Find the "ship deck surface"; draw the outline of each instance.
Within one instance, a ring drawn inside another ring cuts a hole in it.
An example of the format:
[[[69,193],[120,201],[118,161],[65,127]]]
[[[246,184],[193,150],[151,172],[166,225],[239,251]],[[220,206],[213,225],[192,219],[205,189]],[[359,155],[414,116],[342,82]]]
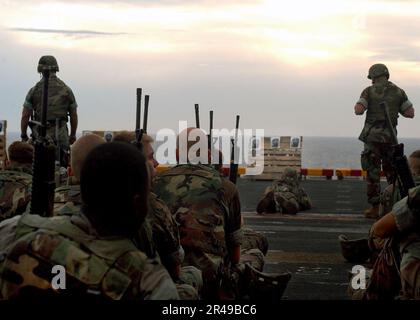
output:
[[[341,254],[338,236],[343,233],[352,239],[366,237],[373,220],[365,219],[362,213],[367,206],[366,191],[366,182],[361,180],[304,180],[301,184],[313,201],[314,206],[311,210],[299,213],[295,216],[277,214],[257,215],[255,211],[256,206],[265,189],[272,182],[266,181],[253,181],[238,179],[238,185],[245,224],[255,230],[261,231],[268,237],[269,245],[269,251],[266,257],[265,272],[278,272],[286,270],[292,273],[292,278],[284,295],[283,299],[314,299],[318,300],[331,299],[349,299],[347,292],[349,274],[354,264],[345,261]]]

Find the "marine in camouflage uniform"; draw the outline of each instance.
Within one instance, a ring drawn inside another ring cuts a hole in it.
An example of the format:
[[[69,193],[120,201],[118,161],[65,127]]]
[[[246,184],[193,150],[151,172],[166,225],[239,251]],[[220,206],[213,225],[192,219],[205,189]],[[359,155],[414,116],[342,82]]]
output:
[[[389,72],[386,66],[382,64],[374,64],[369,70],[368,78],[372,80],[372,85],[363,90],[360,97],[355,106],[355,111],[356,115],[362,115],[367,109],[365,124],[359,138],[364,144],[364,150],[361,156],[361,168],[367,171],[367,196],[372,208],[365,211],[365,216],[369,218],[377,218],[380,199],[380,181],[381,165],[389,184],[394,174],[391,165],[391,134],[386,124],[384,111],[380,106],[380,102],[387,102],[390,119],[395,131],[397,126],[399,114],[409,118],[414,118],[414,109],[404,90],[389,81]]]
[[[399,253],[401,257],[400,267],[401,289],[401,294],[400,298],[407,299],[415,299],[420,300],[420,227],[419,223],[420,211],[420,186],[410,189],[408,196],[398,202],[393,206],[392,211],[380,219],[374,226],[374,233],[381,238],[394,237],[398,237]]]
[[[0,222],[5,219],[18,215],[24,212],[30,200],[32,180],[32,170],[33,148],[32,146],[26,143],[17,141],[11,144],[8,149],[9,157],[11,162],[7,169],[0,171]]]
[[[300,187],[296,170],[286,167],[279,180],[274,181],[272,185],[266,189],[264,197],[259,203],[257,207],[257,213],[272,213],[276,212],[288,214],[295,214],[300,211],[310,209],[312,206],[311,200],[302,187]]]
[[[195,300],[199,298],[202,287],[202,278],[200,270],[192,266],[185,266],[181,267],[184,257],[184,252],[180,242],[179,231],[178,226],[167,205],[154,193],[150,192],[148,199],[148,214],[144,223],[138,233],[138,245],[149,257],[158,258],[167,269],[175,282],[181,299],[186,300]],[[149,169],[151,180],[155,177],[158,164],[154,157],[154,152],[152,146],[153,139],[145,133],[142,138],[143,149]],[[135,140],[135,132],[123,131],[113,137],[113,141],[120,142],[130,143]]]
[[[33,299],[52,298],[57,292],[63,297],[98,297],[115,300],[172,299],[179,299],[175,285],[164,267],[156,260],[151,260],[134,245],[132,238],[145,216],[147,202],[146,197],[148,186],[148,175],[144,157],[133,146],[111,143],[96,147],[86,159],[82,173],[82,185],[83,213],[76,215],[47,218],[26,214],[19,219],[15,231],[15,238],[12,244],[7,246],[6,255],[2,255],[4,260],[0,264],[0,291],[4,299],[27,297]],[[61,265],[65,267],[66,275],[66,290],[53,289],[51,283],[53,275],[51,271],[54,265]],[[120,190],[113,190],[112,185],[120,185]]]
[[[156,177],[154,185],[154,190],[167,205],[179,224],[181,243],[185,251],[185,263],[199,268],[202,272],[204,284],[204,298],[214,298],[218,296],[218,285],[221,275],[221,269],[230,263],[229,252],[241,244],[241,219],[239,197],[234,185],[219,175],[218,171],[206,165],[199,165],[183,164],[174,167]]]
[[[38,72],[42,72],[44,68],[50,68],[48,99],[47,122],[48,124],[47,135],[60,148],[61,156],[61,167],[68,167],[68,155],[70,150],[70,146],[76,139],[76,133],[78,121],[77,116],[77,104],[72,90],[62,81],[56,75],[59,69],[56,59],[52,56],[44,56],[40,58],[38,66]],[[41,120],[43,81],[42,78],[35,86],[30,89],[26,97],[23,107],[21,125],[21,137],[23,141],[28,141],[27,129],[30,117],[37,121]],[[69,137],[67,123],[70,116],[71,130]],[[58,119],[58,139],[56,139],[56,119]],[[37,134],[37,129],[33,127],[33,133]]]
[[[384,191],[381,195],[381,198],[379,210],[379,217],[383,216],[392,210],[393,205],[400,200],[401,200],[400,191],[397,184],[394,192],[394,185],[389,185]],[[416,186],[420,184],[420,150],[416,150],[410,155],[408,159],[410,169]]]
[[[408,197],[400,201],[400,192],[397,184],[394,192],[394,186],[390,185],[383,193],[381,199],[380,214],[382,219],[378,223],[383,226],[385,220],[391,215],[396,229],[391,231],[386,238],[378,236],[374,233],[378,228],[375,224],[371,231],[370,242],[370,247],[374,250],[384,250],[385,245],[388,251],[396,260],[400,268],[400,275],[402,290],[402,296],[399,298],[415,298],[414,290],[420,288],[420,285],[415,283],[416,277],[420,277],[418,273],[420,269],[418,260],[420,246],[418,245],[420,234],[417,223],[418,217],[412,213],[419,209],[419,203],[416,199],[420,193],[417,189],[418,187],[411,190]],[[420,186],[420,151],[415,151],[410,156],[408,160],[411,171],[416,185]],[[382,272],[379,268],[374,268],[373,273],[379,277]],[[381,281],[389,283],[393,280],[386,278]],[[386,245],[392,241],[392,248]],[[420,299],[419,295],[416,299]]]

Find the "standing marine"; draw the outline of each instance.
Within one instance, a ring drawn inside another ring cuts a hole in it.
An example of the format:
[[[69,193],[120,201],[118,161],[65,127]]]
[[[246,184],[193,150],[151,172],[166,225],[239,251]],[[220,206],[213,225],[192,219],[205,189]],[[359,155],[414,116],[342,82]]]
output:
[[[380,102],[387,102],[390,119],[395,132],[397,126],[399,114],[407,118],[414,118],[414,110],[413,105],[406,95],[405,91],[397,86],[389,80],[390,75],[387,67],[383,64],[375,64],[370,67],[367,78],[372,80],[372,85],[364,89],[354,108],[356,115],[362,115],[366,112],[366,117],[364,127],[359,137],[364,144],[364,149],[361,155],[361,163],[362,169],[367,171],[367,197],[371,208],[365,210],[364,214],[368,218],[377,218],[378,216],[381,188],[380,187],[380,181],[381,165],[389,184],[392,180],[393,174],[391,160],[392,152],[391,133],[387,127],[384,110],[380,106]]]
[[[58,78],[56,74],[59,70],[59,67],[56,58],[52,56],[42,56],[39,61],[37,71],[39,73],[47,67],[50,71],[48,97],[48,101],[47,124],[48,122],[47,134],[56,144],[60,149],[61,167],[68,167],[70,145],[76,140],[76,134],[78,122],[77,105],[75,97],[72,91],[62,80]],[[30,89],[26,97],[23,107],[21,121],[21,137],[22,141],[28,141],[27,129],[31,116],[34,121],[41,121],[41,116],[43,80],[42,78],[35,86]],[[36,135],[37,131],[36,127],[32,127],[32,133]],[[67,123],[70,118],[70,133],[69,135]]]

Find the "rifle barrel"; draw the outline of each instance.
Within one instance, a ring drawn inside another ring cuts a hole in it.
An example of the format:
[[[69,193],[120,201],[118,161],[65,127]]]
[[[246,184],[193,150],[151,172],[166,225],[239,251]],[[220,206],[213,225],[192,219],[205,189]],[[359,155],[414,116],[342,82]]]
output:
[[[195,116],[196,124],[196,128],[200,128],[199,110],[199,104],[195,104]]]
[[[43,137],[47,136],[46,135],[47,113],[48,105],[48,93],[49,81],[50,71],[48,70],[43,70],[42,75],[43,73],[43,81],[44,79],[43,88],[42,103],[41,122],[40,135]]]
[[[142,92],[142,88],[137,88],[136,91],[136,125],[135,127],[136,131],[139,131],[140,127],[141,115],[141,104]]]
[[[146,133],[147,133],[147,128],[148,116],[149,100],[150,96],[149,95],[145,95],[145,106],[144,113],[143,128],[143,132]]]
[[[213,138],[212,134],[213,126],[213,111],[212,109],[209,113],[210,120],[209,133],[209,149],[213,148],[212,147],[213,142],[212,139]]]

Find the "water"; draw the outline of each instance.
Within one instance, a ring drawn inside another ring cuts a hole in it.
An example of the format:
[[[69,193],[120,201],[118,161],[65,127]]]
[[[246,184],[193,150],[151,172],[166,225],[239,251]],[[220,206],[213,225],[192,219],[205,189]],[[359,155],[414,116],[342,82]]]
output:
[[[355,137],[303,137],[302,160],[302,167],[341,168],[360,168],[360,156],[364,144]],[[420,138],[401,138],[400,142],[404,143],[405,147],[405,153],[408,157],[413,151],[420,149]]]
[[[307,168],[360,168],[360,154],[363,148],[363,143],[355,137],[303,137],[302,167]],[[407,156],[415,150],[420,149],[420,138],[404,138],[400,139],[405,145],[405,152]],[[7,141],[8,146],[12,142],[20,139],[20,134],[17,132],[8,132]]]

